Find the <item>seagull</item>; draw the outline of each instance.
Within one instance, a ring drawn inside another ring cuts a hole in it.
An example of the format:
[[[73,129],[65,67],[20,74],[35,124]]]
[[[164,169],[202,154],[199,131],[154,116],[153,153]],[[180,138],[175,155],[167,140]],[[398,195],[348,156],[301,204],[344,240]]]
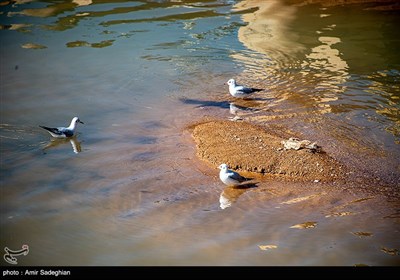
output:
[[[255,92],[261,91],[263,89],[251,88],[236,84],[236,83],[235,79],[231,79],[225,84],[229,85],[229,91],[232,96],[238,98],[246,98],[250,95]]]
[[[242,176],[236,172],[228,169],[228,168],[227,164],[221,164],[219,167],[220,171],[219,176],[220,179],[225,185],[230,186],[237,186],[239,185],[243,182],[251,180],[252,179],[248,178]]]
[[[40,125],[38,126],[48,131],[51,135],[52,136],[56,138],[61,138],[72,137],[74,134],[77,123],[81,123],[84,124],[78,117],[74,117],[71,121],[69,127],[64,127],[52,128]]]

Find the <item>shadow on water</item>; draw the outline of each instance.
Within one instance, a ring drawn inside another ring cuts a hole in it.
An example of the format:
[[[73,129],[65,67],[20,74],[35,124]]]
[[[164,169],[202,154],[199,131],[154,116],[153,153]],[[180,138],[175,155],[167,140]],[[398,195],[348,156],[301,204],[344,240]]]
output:
[[[179,100],[185,104],[196,105],[198,106],[196,107],[216,107],[224,109],[229,109],[230,107],[230,103],[227,101],[223,101],[205,100],[196,99],[184,98],[179,98]]]
[[[179,98],[180,101],[185,104],[198,105],[195,107],[215,107],[223,109],[229,109],[231,114],[236,114],[239,112],[255,112],[260,111],[262,107],[265,107],[265,104],[257,101],[263,101],[267,100],[262,98],[237,100],[234,102],[228,101],[205,100],[186,98]],[[261,108],[256,108],[260,106]]]

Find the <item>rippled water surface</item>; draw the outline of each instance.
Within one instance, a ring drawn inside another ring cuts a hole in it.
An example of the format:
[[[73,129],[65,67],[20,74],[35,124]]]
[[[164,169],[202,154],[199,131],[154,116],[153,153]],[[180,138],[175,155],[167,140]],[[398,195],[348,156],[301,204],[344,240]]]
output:
[[[199,0],[163,1],[90,1],[17,1],[0,2],[0,102],[0,189],[0,248],[20,249],[26,243],[30,254],[18,257],[18,264],[28,265],[400,265],[399,255],[400,115],[400,63],[398,29],[400,22],[400,11],[369,4],[343,6],[289,5],[282,1]],[[260,182],[256,188],[238,189],[223,186],[217,176],[219,171],[199,161],[187,125],[204,117],[230,118],[232,113],[249,121],[284,130],[318,142],[330,154],[358,170],[357,176],[349,175],[350,183],[343,186],[311,182],[296,183],[267,180]],[[233,101],[223,83],[232,78],[266,89],[251,102]],[[66,126],[75,115],[84,122],[73,139],[51,140],[49,134],[37,126]]]

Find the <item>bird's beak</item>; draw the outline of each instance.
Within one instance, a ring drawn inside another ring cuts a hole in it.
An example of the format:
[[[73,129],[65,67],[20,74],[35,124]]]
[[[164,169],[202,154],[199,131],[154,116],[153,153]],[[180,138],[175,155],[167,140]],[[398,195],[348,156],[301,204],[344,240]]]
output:
[[[85,123],[79,120],[79,123],[83,124]]]

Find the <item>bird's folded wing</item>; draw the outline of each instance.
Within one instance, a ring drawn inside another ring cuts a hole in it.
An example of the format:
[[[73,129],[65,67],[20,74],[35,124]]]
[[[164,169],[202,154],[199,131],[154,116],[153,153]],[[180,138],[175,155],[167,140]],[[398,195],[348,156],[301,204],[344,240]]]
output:
[[[229,172],[229,178],[236,180],[240,182],[242,182],[248,180],[250,180],[246,178],[235,172],[231,172],[230,174]]]
[[[57,128],[52,128],[44,126],[40,126],[40,127],[49,131],[53,133],[58,135],[62,135],[62,132]]]

